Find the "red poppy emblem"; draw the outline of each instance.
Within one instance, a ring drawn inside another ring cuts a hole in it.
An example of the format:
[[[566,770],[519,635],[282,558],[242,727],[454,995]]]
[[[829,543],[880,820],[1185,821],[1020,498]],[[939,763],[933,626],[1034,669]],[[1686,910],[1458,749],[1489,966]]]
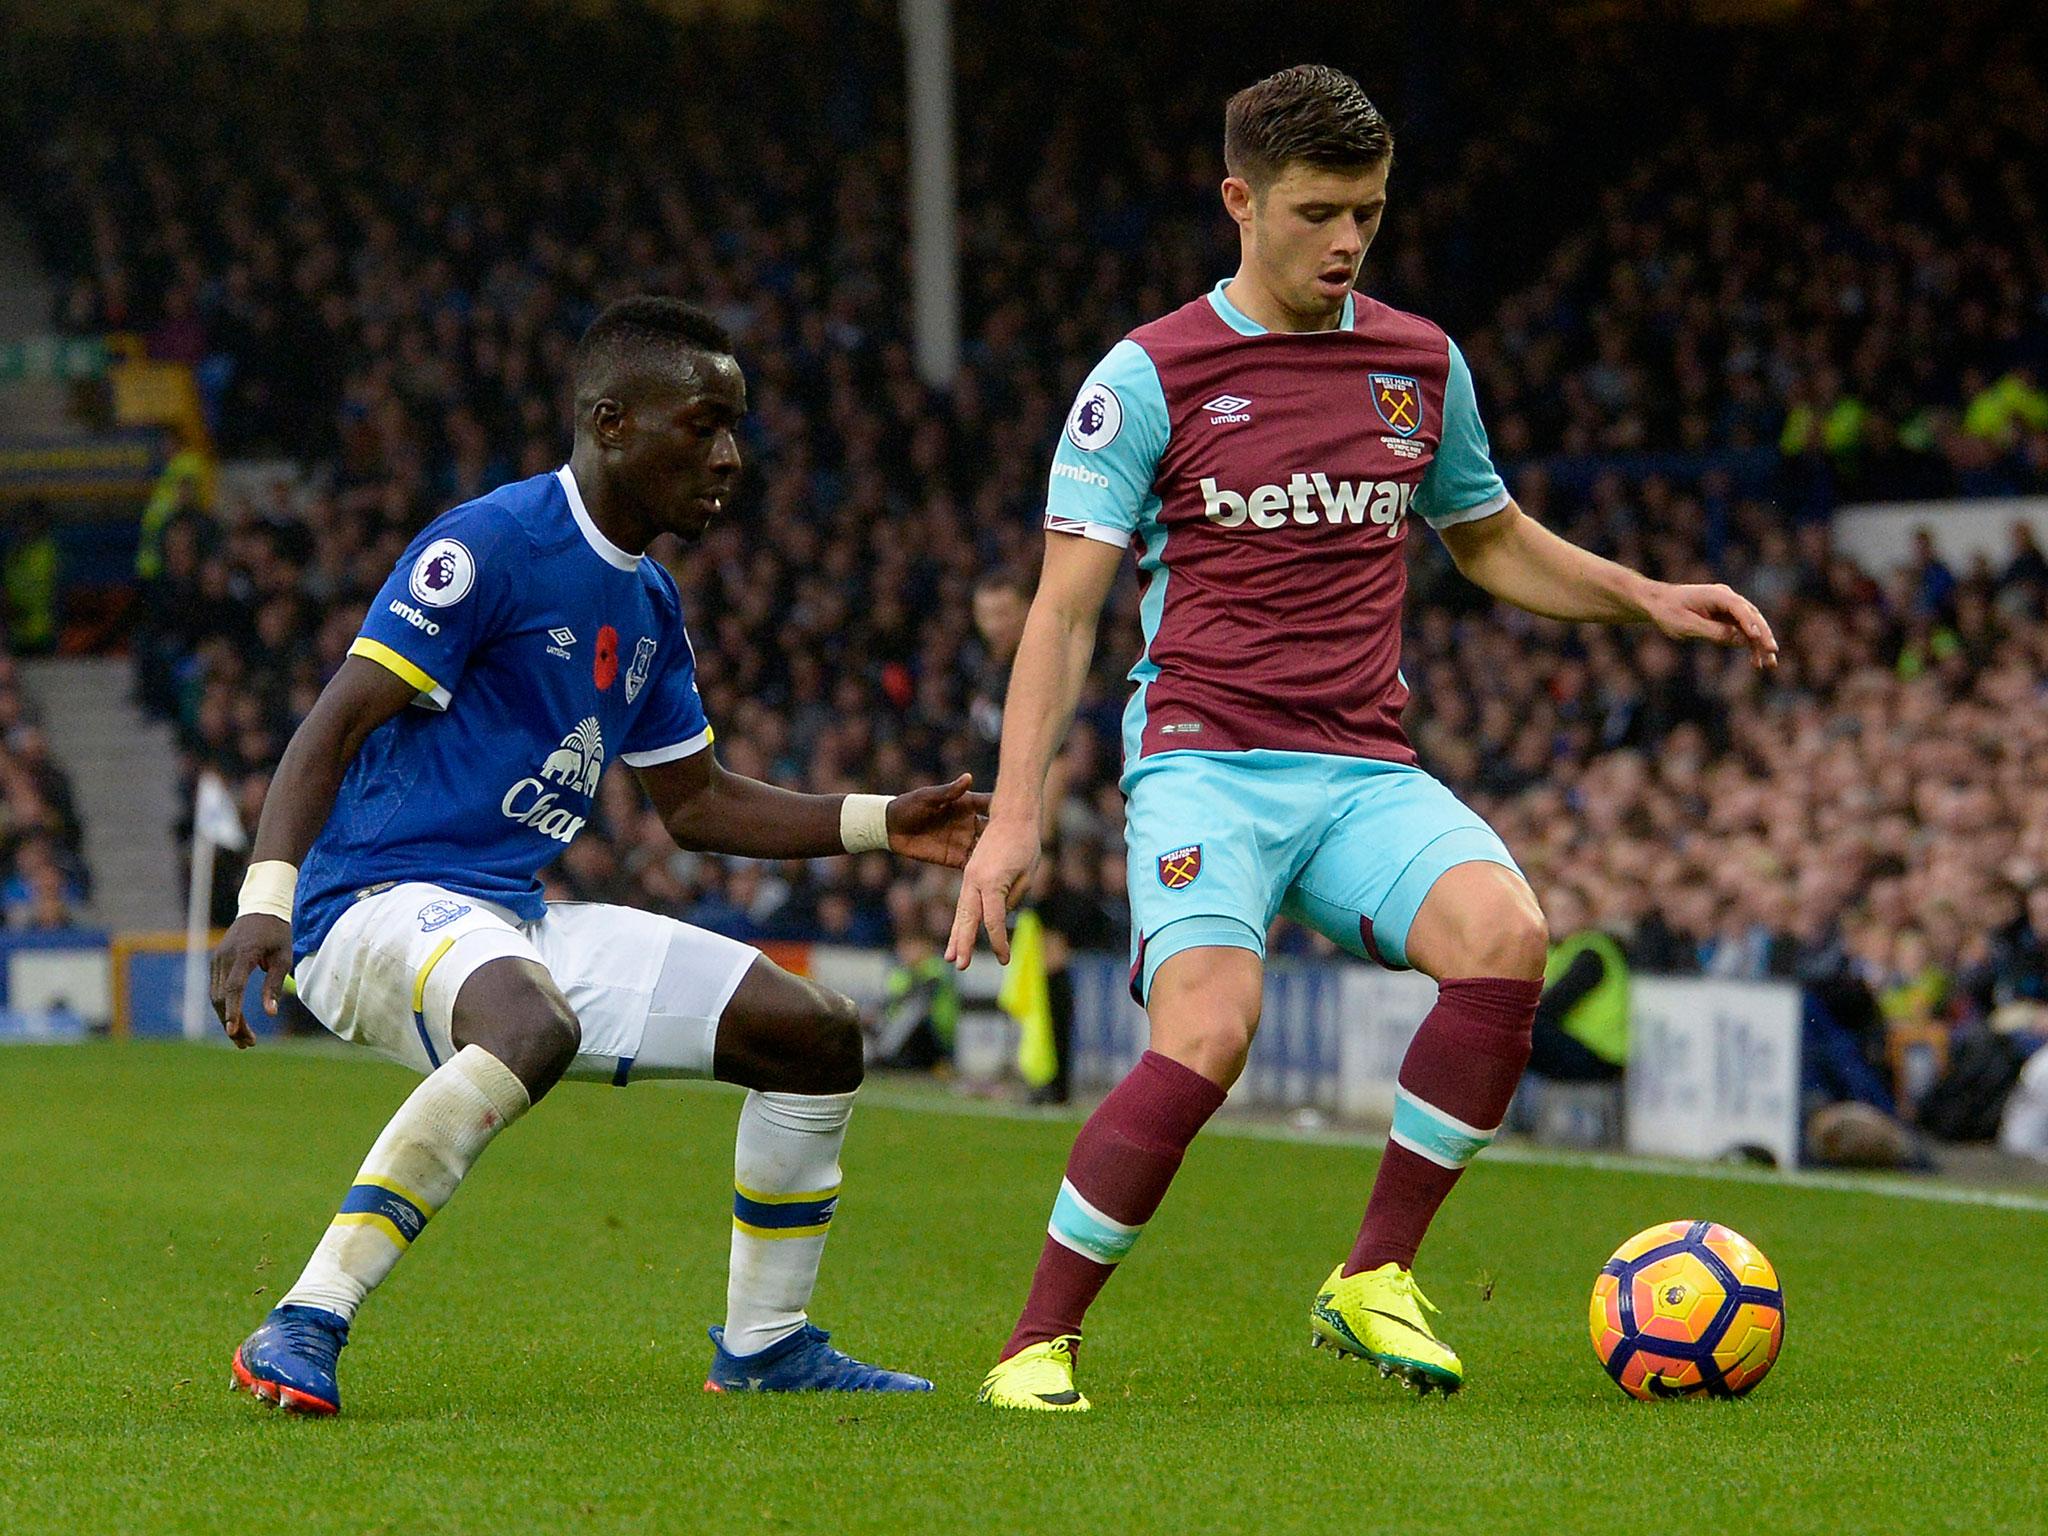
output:
[[[617,630],[612,625],[604,625],[599,630],[596,642],[593,666],[594,680],[597,688],[600,692],[608,690],[614,681],[618,671],[618,653],[619,639]]]

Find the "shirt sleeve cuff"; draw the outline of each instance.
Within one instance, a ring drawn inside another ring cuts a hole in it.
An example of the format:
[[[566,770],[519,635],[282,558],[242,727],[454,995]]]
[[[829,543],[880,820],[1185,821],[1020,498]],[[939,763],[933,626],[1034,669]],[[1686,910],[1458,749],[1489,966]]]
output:
[[[348,654],[376,662],[413,687],[420,696],[418,701],[438,710],[445,710],[451,701],[452,694],[422,669],[392,648],[366,636],[359,636],[352,643]]]
[[[1447,527],[1483,519],[1504,510],[1511,500],[1510,494],[1504,486],[1496,493],[1478,504],[1447,515],[1428,519],[1432,527],[1440,530]]]
[[[1119,548],[1129,547],[1131,531],[1063,516],[1048,514],[1044,522],[1047,531],[1079,536]]]
[[[660,765],[690,757],[709,747],[715,739],[715,732],[708,725],[703,731],[685,741],[661,748],[638,752],[621,753],[620,761],[630,767],[638,769]]]

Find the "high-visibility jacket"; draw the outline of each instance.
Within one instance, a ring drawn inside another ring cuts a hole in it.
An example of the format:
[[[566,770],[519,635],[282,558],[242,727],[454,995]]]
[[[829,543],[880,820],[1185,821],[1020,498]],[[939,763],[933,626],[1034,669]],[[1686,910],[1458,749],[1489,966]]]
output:
[[[1629,965],[1621,945],[1608,933],[1590,928],[1570,934],[1551,951],[1546,963],[1544,981],[1546,988],[1556,983],[1588,949],[1599,955],[1603,970],[1601,981],[1566,1013],[1560,1022],[1564,1030],[1600,1058],[1617,1066],[1625,1062],[1628,1054]]]

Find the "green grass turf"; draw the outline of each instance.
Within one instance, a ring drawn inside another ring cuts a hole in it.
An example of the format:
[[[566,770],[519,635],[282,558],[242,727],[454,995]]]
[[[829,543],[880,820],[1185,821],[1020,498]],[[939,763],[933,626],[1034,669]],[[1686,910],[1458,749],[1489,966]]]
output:
[[[1310,1292],[1348,1243],[1372,1166],[1360,1150],[1212,1135],[1196,1146],[1167,1206],[1092,1316],[1083,1382],[1097,1406],[1088,1418],[1016,1419],[977,1408],[971,1396],[1020,1300],[1073,1124],[867,1108],[856,1119],[817,1314],[856,1353],[932,1374],[941,1390],[920,1400],[705,1397],[706,1326],[722,1312],[733,1093],[712,1089],[568,1087],[503,1140],[366,1311],[344,1363],[346,1414],[337,1421],[288,1421],[226,1390],[228,1353],[293,1277],[360,1156],[411,1080],[368,1059],[287,1052],[106,1045],[0,1051],[0,1531],[428,1532],[790,1530],[1647,1532],[2043,1529],[2048,1437],[2048,1215],[1674,1175],[1483,1162],[1450,1204],[1421,1267],[1471,1375],[1463,1396],[1426,1401],[1305,1347]],[[1778,1265],[1789,1295],[1789,1340],[1776,1372],[1749,1401],[1640,1405],[1624,1399],[1592,1360],[1583,1319],[1592,1276],[1615,1243],[1656,1220],[1718,1218],[1755,1239]]]

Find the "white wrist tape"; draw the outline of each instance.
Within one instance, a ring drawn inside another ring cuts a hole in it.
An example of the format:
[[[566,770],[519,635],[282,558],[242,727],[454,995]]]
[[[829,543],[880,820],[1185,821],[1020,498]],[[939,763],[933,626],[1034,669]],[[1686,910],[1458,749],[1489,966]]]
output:
[[[259,913],[275,916],[289,925],[292,921],[295,890],[298,873],[297,867],[280,859],[255,862],[248,869],[239,897],[238,916]]]
[[[847,794],[842,803],[840,825],[842,844],[847,852],[886,851],[890,845],[886,811],[892,797],[875,794]]]

